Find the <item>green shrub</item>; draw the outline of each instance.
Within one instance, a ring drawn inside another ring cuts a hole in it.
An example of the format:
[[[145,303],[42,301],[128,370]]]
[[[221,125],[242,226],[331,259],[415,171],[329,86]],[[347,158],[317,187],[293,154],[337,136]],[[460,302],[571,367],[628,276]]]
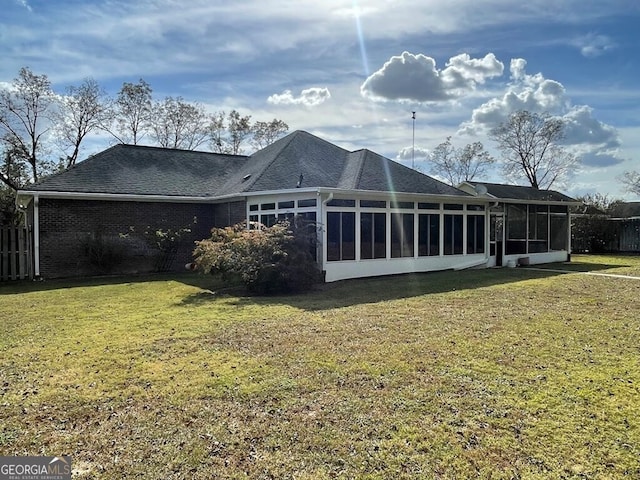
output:
[[[163,272],[170,271],[172,267],[179,249],[185,242],[185,237],[192,232],[190,226],[176,227],[173,228],[169,227],[157,226],[153,227],[148,225],[141,236],[137,234],[135,226],[130,226],[128,232],[119,234],[123,238],[129,238],[135,236],[142,237],[150,249],[156,252],[154,270],[158,272]],[[197,224],[197,217],[193,217],[193,225]]]
[[[241,223],[231,227],[213,229],[211,238],[196,242],[196,248],[194,252],[194,262],[197,268],[207,273],[220,274],[228,278],[238,278],[252,293],[265,294],[299,291],[308,289],[320,280],[321,275],[312,252],[315,248],[315,225],[298,219],[293,224],[282,222],[268,228],[261,225],[253,225],[261,228],[247,229],[245,224]]]

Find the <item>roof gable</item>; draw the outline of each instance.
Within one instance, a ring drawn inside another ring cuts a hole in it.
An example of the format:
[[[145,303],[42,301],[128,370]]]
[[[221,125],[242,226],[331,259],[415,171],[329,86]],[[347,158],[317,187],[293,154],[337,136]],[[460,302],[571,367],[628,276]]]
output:
[[[329,142],[303,131],[296,131],[250,157],[247,168],[262,169],[255,180],[244,191],[268,191],[301,187],[333,188],[349,190],[361,190],[468,196],[468,194],[428,176],[366,149],[350,152]]]
[[[355,188],[362,190],[372,190],[440,195],[468,196],[468,194],[458,189],[396,162],[390,160],[374,152],[367,150],[362,150],[362,167]]]
[[[296,131],[279,140],[273,144],[251,155],[250,167],[258,170],[256,178],[244,191],[267,191],[296,188],[299,182],[301,187],[334,187],[338,186],[348,152],[340,147],[303,131]]]

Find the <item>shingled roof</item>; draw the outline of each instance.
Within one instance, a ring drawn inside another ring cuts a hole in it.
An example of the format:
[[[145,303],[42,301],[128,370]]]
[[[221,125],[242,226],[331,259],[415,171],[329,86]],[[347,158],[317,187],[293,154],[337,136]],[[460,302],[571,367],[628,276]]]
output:
[[[510,185],[502,184],[468,181],[463,182],[475,188],[476,192],[480,193],[484,188],[487,194],[495,198],[509,200],[557,202],[580,203],[574,199],[557,191],[540,189],[528,186]]]
[[[202,152],[168,149],[145,146],[119,144],[88,158],[69,169],[49,177],[28,189],[41,192],[60,192],[182,196],[206,196],[225,187],[226,180],[235,173],[249,158],[244,156],[224,155]]]
[[[220,154],[130,145],[117,145],[95,155],[67,170],[47,178],[28,189],[39,192],[60,192],[205,197],[217,197],[256,192],[292,189],[298,186],[308,188],[327,188],[415,193],[441,195],[470,196],[464,192],[368,150],[351,152],[303,131],[295,131],[250,156]]]
[[[640,218],[640,202],[619,202],[611,206],[610,213],[611,217],[624,218]]]

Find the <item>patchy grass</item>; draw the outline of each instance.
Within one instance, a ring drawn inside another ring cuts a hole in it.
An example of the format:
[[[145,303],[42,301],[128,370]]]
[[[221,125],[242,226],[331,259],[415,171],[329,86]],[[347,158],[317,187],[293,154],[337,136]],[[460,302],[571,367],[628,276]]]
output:
[[[209,277],[185,276],[69,283],[7,284],[0,288],[0,455],[72,455],[77,478],[380,478],[615,478],[640,476],[640,321],[638,311],[640,281],[522,269],[493,269],[404,276],[333,283],[306,295],[252,298],[218,292]],[[578,257],[566,268],[640,276],[640,257]]]

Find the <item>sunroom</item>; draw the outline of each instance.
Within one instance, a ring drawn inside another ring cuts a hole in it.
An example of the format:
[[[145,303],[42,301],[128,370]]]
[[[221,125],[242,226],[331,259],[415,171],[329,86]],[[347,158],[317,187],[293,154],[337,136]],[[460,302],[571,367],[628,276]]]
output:
[[[489,208],[489,256],[487,266],[512,266],[569,261],[571,252],[570,207],[580,205],[578,201],[558,192],[550,190],[541,190],[530,187],[474,182],[465,182],[458,188],[491,201]]]
[[[464,194],[449,196],[406,194],[391,194],[387,192],[359,191],[343,191],[335,189],[317,189],[313,197],[311,191],[285,195],[281,192],[277,197],[256,195],[247,199],[247,214],[250,221],[269,226],[280,220],[289,219],[295,214],[317,223],[316,256],[328,282],[351,278],[451,269],[459,269],[486,264],[488,256],[488,203]]]

